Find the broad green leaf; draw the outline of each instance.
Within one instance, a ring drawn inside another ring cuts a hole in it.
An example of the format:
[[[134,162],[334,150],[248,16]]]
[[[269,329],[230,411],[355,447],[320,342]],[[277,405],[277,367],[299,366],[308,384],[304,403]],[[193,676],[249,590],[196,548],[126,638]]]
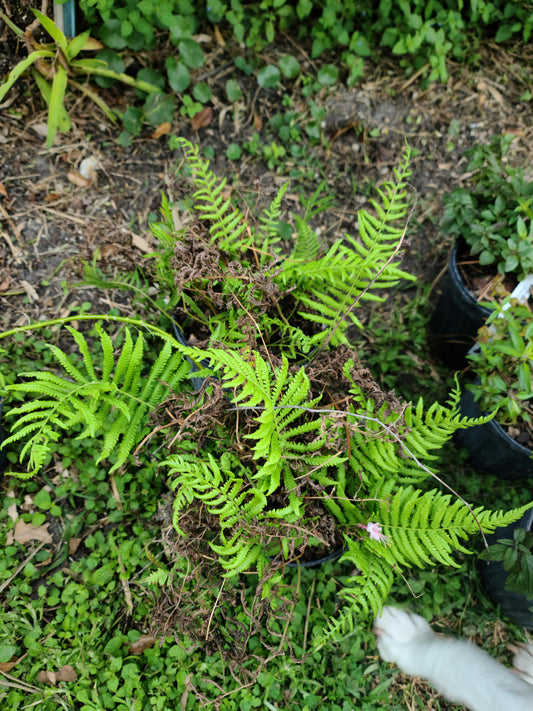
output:
[[[56,133],[61,123],[61,114],[64,109],[63,105],[68,78],[67,71],[62,65],[58,64],[56,69],[56,73],[53,80],[50,97],[50,101],[48,123],[48,134],[46,144],[47,148],[51,148],[54,142]]]
[[[32,10],[43,27],[66,55],[67,53],[68,42],[66,37],[53,21],[39,11],[32,8]]]
[[[142,128],[143,118],[144,114],[139,108],[131,106],[123,112],[122,120],[125,130],[134,135],[139,135]]]
[[[53,59],[54,55],[53,53],[47,50],[39,50],[34,52],[33,52],[27,57],[16,65],[12,71],[9,74],[5,82],[0,87],[0,102],[19,77],[39,58],[48,58]]]
[[[242,91],[238,81],[235,79],[229,79],[226,83],[226,94],[230,102],[234,102],[239,100],[242,96]]]

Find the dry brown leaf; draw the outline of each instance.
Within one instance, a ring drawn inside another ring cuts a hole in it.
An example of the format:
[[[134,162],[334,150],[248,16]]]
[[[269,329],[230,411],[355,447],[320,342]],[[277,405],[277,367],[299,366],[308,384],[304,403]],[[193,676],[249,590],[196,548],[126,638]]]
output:
[[[0,663],[0,672],[9,672],[20,660],[20,658],[18,658],[8,662]]]
[[[9,275],[6,275],[0,283],[0,292],[6,291],[9,287],[10,283],[10,279]]]
[[[52,538],[48,531],[49,524],[44,524],[40,526],[34,526],[30,523],[26,523],[23,519],[18,519],[15,525],[13,535],[14,540],[19,543],[25,543],[31,541],[40,541],[46,543],[52,542]]]
[[[68,180],[79,187],[87,187],[91,185],[91,180],[82,176],[80,172],[71,169],[67,172],[67,176]]]
[[[156,636],[150,635],[141,635],[137,641],[132,643],[128,650],[132,654],[140,654],[146,649],[150,648],[154,646],[157,640]]]
[[[9,518],[14,522],[16,522],[18,518],[17,504],[16,503],[14,496],[12,492],[9,492],[6,498],[13,498],[13,503],[8,506],[7,511]]]
[[[71,555],[75,554],[83,538],[79,537],[73,537],[69,539],[68,544],[69,554]]]
[[[57,193],[49,193],[45,195],[44,200],[48,203],[56,201],[62,197]]]
[[[257,130],[261,130],[263,126],[263,124],[262,120],[258,115],[258,114],[254,112],[253,120],[254,126]]]
[[[103,49],[104,45],[98,40],[97,39],[92,37],[88,37],[83,47],[83,50],[87,51],[92,50],[96,50]]]
[[[219,47],[225,47],[226,45],[225,41],[223,38],[218,26],[214,26],[214,31],[215,39]]]
[[[76,681],[78,677],[77,673],[71,665],[65,665],[56,672],[48,670],[43,670],[38,673],[37,682],[55,685],[60,681]]]
[[[192,118],[191,122],[193,131],[197,131],[201,128],[207,127],[211,123],[213,114],[211,107],[205,107]]]
[[[8,194],[4,184],[0,182],[0,195],[3,195],[7,200],[8,198]]]
[[[31,302],[38,301],[39,297],[34,287],[30,283],[25,280],[21,280],[20,284],[25,291],[30,301]]]
[[[156,128],[152,135],[152,138],[156,139],[164,135],[166,135],[170,132],[172,128],[172,124],[169,122],[163,122]]]
[[[148,254],[154,251],[147,240],[143,237],[139,235],[135,234],[132,237],[132,244],[143,252]]]

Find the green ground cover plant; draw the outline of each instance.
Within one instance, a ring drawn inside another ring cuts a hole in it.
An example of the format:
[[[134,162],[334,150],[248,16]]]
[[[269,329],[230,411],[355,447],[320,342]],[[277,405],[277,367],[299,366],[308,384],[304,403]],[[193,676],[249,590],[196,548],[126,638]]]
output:
[[[339,594],[346,604],[341,613],[328,617],[324,631],[312,641],[315,648],[379,611],[400,568],[454,565],[453,551],[469,552],[462,542],[478,531],[489,532],[522,516],[528,505],[503,513],[471,507],[463,498],[420,486],[437,473],[431,468],[436,453],[457,429],[479,422],[461,417],[458,410],[459,390],[454,388],[446,404],[403,403],[380,389],[357,359],[345,333],[349,325],[361,328],[356,309],[363,300],[382,300],[373,290],[390,288],[408,277],[396,260],[407,227],[406,181],[410,173],[408,148],[394,179],[378,188],[379,201],[373,201],[375,215],[363,210],[358,213],[359,240],[347,235],[324,251],[306,219],[294,215],[296,239],[287,251],[277,231],[285,185],[252,226],[224,194],[225,180],[219,181],[191,143],[180,138],[194,183],[193,211],[188,229],[176,230],[168,202],[163,203],[164,222],[152,226],[161,248],[152,255],[152,273],[145,279],[156,286],[163,317],[172,323],[175,335],[148,320],[100,315],[68,317],[2,333],[2,338],[33,328],[64,324],[75,342],[77,355],[50,343],[57,369],[24,371],[21,382],[6,385],[8,434],[5,446],[20,443],[19,462],[30,465],[26,477],[40,474],[64,434],[93,443],[96,465],[106,462],[120,497],[124,472],[155,449],[160,469],[171,490],[165,519],[177,534],[167,542],[175,552],[147,580],[182,590],[182,609],[196,608],[197,640],[205,627],[202,611],[223,638],[239,623],[227,611],[241,574],[257,576],[256,594],[248,615],[250,630],[262,619],[290,617],[290,595],[283,577],[284,566],[323,548],[342,547],[341,563],[350,563],[357,572],[348,577]],[[70,320],[97,321],[91,339],[67,325]],[[326,206],[318,190],[306,206],[308,217]],[[226,585],[223,620],[213,618],[213,610]],[[119,344],[101,324],[123,324]],[[93,582],[106,583],[114,569],[101,568]],[[123,286],[142,292],[140,273]],[[156,338],[160,343],[153,358],[143,357]],[[190,345],[183,332],[191,334],[199,345]],[[98,274],[92,283],[107,284]]]
[[[487,144],[475,146],[467,151],[469,161],[465,171],[472,174],[466,187],[457,188],[444,198],[443,232],[465,240],[471,254],[477,257],[481,265],[493,265],[500,274],[513,273],[519,281],[533,271],[532,218],[533,182],[525,177],[523,168],[509,163],[509,151],[513,135],[494,136]]]

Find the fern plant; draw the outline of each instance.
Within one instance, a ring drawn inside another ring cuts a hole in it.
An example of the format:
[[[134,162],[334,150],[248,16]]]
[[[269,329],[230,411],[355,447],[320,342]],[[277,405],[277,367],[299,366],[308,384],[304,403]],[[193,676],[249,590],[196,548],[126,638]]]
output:
[[[76,347],[72,353],[50,344],[57,367],[51,372],[22,373],[18,383],[4,387],[11,431],[3,447],[19,447],[19,462],[28,464],[27,476],[38,473],[53,455],[54,443],[66,433],[100,442],[99,460],[108,460],[116,477],[139,458],[158,456],[173,499],[172,521],[181,550],[174,565],[158,569],[150,579],[165,583],[183,575],[183,559],[228,578],[255,572],[263,596],[282,579],[284,566],[335,547],[359,571],[340,593],[346,604],[317,643],[350,629],[358,617],[376,615],[402,568],[455,564],[454,551],[468,552],[467,539],[478,531],[489,532],[521,517],[526,507],[506,513],[485,511],[449,494],[425,487],[437,452],[457,429],[484,422],[459,416],[457,387],[446,404],[405,403],[382,391],[359,361],[345,334],[349,323],[358,323],[354,310],[362,299],[377,298],[372,289],[390,287],[409,276],[400,269],[399,257],[407,213],[408,150],[394,179],[381,187],[374,214],[359,212],[359,237],[348,236],[325,250],[308,221],[329,203],[317,193],[306,204],[306,216],[294,219],[297,238],[289,251],[278,235],[285,186],[254,223],[248,222],[191,144],[181,139],[195,188],[188,229],[175,230],[170,203],[163,201],[163,221],[153,228],[161,247],[138,275],[110,281],[89,267],[87,274],[97,285],[131,289],[139,296],[145,283],[153,286],[146,307],[160,314],[163,328],[152,321],[100,315],[75,316],[29,325],[33,329],[85,319],[97,323],[90,336],[67,327]],[[112,322],[115,336],[104,330],[103,321]],[[159,343],[152,358],[145,343]],[[29,326],[0,334],[3,339]],[[191,345],[191,333],[199,345]]]

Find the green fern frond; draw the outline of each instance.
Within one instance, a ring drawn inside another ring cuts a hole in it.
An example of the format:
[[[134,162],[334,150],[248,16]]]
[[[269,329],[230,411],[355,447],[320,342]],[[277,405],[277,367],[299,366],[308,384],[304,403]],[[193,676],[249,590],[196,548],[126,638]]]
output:
[[[114,471],[125,463],[133,448],[141,438],[150,409],[161,403],[171,390],[187,379],[190,367],[180,354],[166,342],[148,375],[143,374],[143,337],[139,336],[134,342],[129,330],[125,328],[123,348],[116,364],[112,339],[98,324],[96,330],[99,337],[100,353],[96,353],[81,333],[69,328],[83,358],[78,363],[56,346],[48,346],[66,376],[43,372],[20,374],[26,381],[8,386],[8,391],[32,396],[30,400],[10,410],[7,417],[15,418],[5,445],[20,439],[27,439],[19,457],[21,463],[27,459],[32,474],[38,472],[51,450],[51,444],[59,439],[59,432],[69,432],[81,425],[81,431],[76,438],[95,438],[102,436],[103,441],[98,462],[115,453],[115,461],[109,471]]]
[[[362,545],[348,538],[346,538],[347,550],[339,560],[351,563],[360,572],[347,580],[346,586],[338,593],[345,601],[345,605],[339,614],[334,619],[330,620],[327,628],[315,641],[315,647],[321,646],[331,639],[340,635],[345,635],[354,629],[356,619],[359,624],[361,618],[374,617],[381,612],[384,600],[388,597],[394,580],[394,574],[390,564],[366,551]]]
[[[251,244],[250,236],[247,232],[248,225],[242,213],[233,207],[230,198],[224,199],[223,194],[227,182],[225,178],[219,181],[209,167],[209,162],[201,160],[198,154],[199,148],[180,136],[177,140],[184,151],[187,162],[191,170],[194,184],[197,189],[193,196],[195,203],[195,210],[200,214],[200,218],[211,222],[209,229],[213,241],[231,254],[237,254],[249,248]],[[243,234],[247,235],[245,239],[240,239]]]
[[[359,239],[345,235],[345,243],[336,242],[323,257],[302,263],[300,260],[289,259],[284,262],[282,272],[275,278],[283,285],[292,284],[295,288],[292,294],[309,309],[300,313],[303,317],[315,321],[326,318],[329,322],[323,340],[333,335],[332,342],[342,342],[334,329],[342,333],[350,322],[360,325],[351,310],[361,300],[383,300],[368,289],[371,285],[373,289],[386,288],[398,283],[399,279],[413,279],[399,267],[399,261],[394,259],[403,235],[408,206],[406,199],[407,181],[410,175],[409,164],[410,153],[407,147],[399,169],[395,171],[396,181],[383,184],[378,192],[382,202],[372,201],[378,216],[370,215],[365,209],[358,212]],[[302,239],[310,239],[310,228],[306,227]]]
[[[296,261],[302,261],[306,262],[316,260],[321,250],[317,235],[307,222],[298,216],[295,216],[296,234],[296,242],[292,253],[290,259]]]

